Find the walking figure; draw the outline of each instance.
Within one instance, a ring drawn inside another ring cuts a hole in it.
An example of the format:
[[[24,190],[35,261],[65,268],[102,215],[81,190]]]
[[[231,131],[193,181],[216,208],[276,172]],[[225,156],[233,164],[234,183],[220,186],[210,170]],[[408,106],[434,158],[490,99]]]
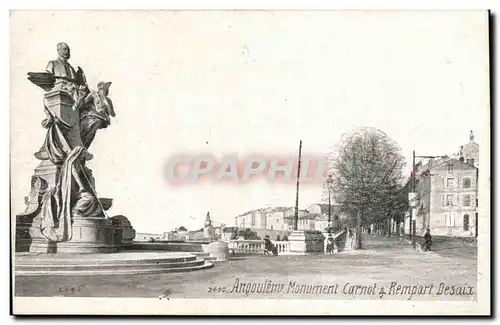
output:
[[[333,254],[334,248],[334,239],[331,233],[330,233],[327,240],[326,253],[329,254]]]
[[[425,234],[424,237],[424,251],[429,251],[431,250],[432,242],[432,237],[430,233],[430,229],[427,229]]]

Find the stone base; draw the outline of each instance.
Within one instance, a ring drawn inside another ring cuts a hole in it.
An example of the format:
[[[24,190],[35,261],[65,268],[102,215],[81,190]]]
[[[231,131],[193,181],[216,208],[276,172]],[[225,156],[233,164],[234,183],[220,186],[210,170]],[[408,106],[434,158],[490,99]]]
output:
[[[215,242],[210,244],[207,246],[207,250],[211,257],[213,257],[218,261],[227,261],[229,254],[229,252],[228,243],[219,241],[220,242]]]
[[[118,247],[114,241],[115,230],[110,219],[102,218],[75,218],[73,221],[72,230],[73,234],[71,240],[67,242],[52,242],[45,238],[40,232],[40,218],[38,215],[34,220],[30,230],[32,241],[28,252],[43,253],[112,253],[118,251]]]
[[[19,253],[15,255],[15,276],[45,276],[49,275],[74,276],[125,275],[152,274],[157,274],[173,272],[184,272],[200,270],[210,268],[213,264],[195,255],[187,253],[159,252],[128,252],[128,253],[94,254],[66,254],[62,253],[54,254],[45,254],[41,255],[29,253]]]
[[[288,238],[290,243],[289,253],[293,255],[303,255],[311,253],[324,253],[324,236],[321,234],[314,234],[310,232],[300,231],[293,231]]]
[[[290,246],[289,253],[299,255],[305,255],[307,251],[306,239],[305,232],[303,231],[292,231],[292,232],[288,237],[289,243],[290,241]]]

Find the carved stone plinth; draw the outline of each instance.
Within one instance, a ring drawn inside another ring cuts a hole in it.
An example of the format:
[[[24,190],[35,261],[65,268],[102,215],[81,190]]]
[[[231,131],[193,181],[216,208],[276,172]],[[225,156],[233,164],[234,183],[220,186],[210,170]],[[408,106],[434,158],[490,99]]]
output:
[[[119,215],[111,218],[113,225],[115,229],[115,235],[114,239],[115,241],[115,245],[121,248],[128,246],[133,244],[133,241],[136,235],[136,231],[133,228],[129,220],[125,216]]]
[[[288,238],[290,242],[290,247],[289,252],[292,254],[301,255],[311,253],[320,253],[324,252],[324,243],[325,237],[320,233],[316,233],[301,231],[293,231]]]
[[[290,253],[299,255],[306,254],[306,237],[304,231],[293,231],[288,238],[290,242],[290,247],[289,251]]]
[[[46,93],[44,96],[44,104],[53,116],[56,116],[72,127],[67,132],[66,130],[65,138],[70,146],[72,148],[83,145],[80,134],[80,115],[78,110],[73,109],[74,100],[68,92],[59,90],[54,90]]]
[[[74,218],[72,228],[73,235],[71,240],[66,242],[52,242],[46,239],[40,232],[40,218],[36,216],[30,229],[30,235],[32,239],[31,245],[29,251],[39,253],[111,253],[119,251],[114,240],[115,231],[111,220],[106,218]]]

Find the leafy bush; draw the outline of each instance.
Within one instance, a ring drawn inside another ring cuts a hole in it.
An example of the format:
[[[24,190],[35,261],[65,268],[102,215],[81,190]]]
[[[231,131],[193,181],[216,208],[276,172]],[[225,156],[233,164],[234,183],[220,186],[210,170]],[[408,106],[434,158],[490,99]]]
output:
[[[307,235],[322,235],[322,232],[318,230],[307,230],[303,232]]]
[[[246,240],[259,240],[261,239],[257,233],[251,229],[249,228],[245,229],[242,229],[238,230],[238,233],[237,238],[242,237]]]

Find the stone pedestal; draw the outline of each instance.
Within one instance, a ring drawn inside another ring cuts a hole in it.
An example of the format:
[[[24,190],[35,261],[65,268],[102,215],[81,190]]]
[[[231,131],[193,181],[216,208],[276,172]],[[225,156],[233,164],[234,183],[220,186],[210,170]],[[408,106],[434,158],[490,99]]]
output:
[[[217,261],[226,261],[228,258],[229,254],[229,250],[228,243],[219,241],[209,244],[208,243],[207,250],[211,257],[215,257]]]
[[[116,246],[122,248],[125,246],[133,245],[133,241],[136,235],[136,231],[133,228],[129,220],[125,216],[119,215],[111,218],[115,232],[114,241]]]
[[[73,148],[83,145],[80,135],[80,114],[78,110],[74,110],[73,107],[75,101],[68,92],[60,90],[54,90],[46,93],[44,96],[44,104],[53,116],[56,116],[71,127],[65,134],[65,138],[72,149]]]
[[[325,237],[320,233],[315,233],[303,231],[293,231],[288,238],[290,242],[290,247],[289,252],[292,254],[301,255],[311,253],[324,253],[324,243]]]
[[[94,218],[81,217],[72,219],[72,239],[67,242],[51,242],[40,233],[41,217],[41,199],[45,191],[55,187],[61,168],[50,161],[44,144],[39,152],[35,153],[35,157],[41,161],[35,169],[30,193],[25,199],[27,206],[26,211],[16,217],[16,252],[59,253],[98,253],[117,252],[117,247],[115,240],[115,230],[112,220],[102,216]],[[80,135],[80,121],[79,112],[73,109],[74,100],[66,91],[54,90],[45,94],[44,103],[50,115],[58,118],[70,127],[64,130],[64,136],[70,147],[83,146]],[[126,226],[118,232],[120,240],[130,241],[134,238]],[[112,200],[100,199],[105,211],[109,208]],[[86,168],[90,183],[95,189],[95,183],[90,169]],[[87,155],[86,160],[91,159],[92,155]]]
[[[290,243],[290,247],[289,252],[293,254],[301,255],[305,255],[307,250],[306,240],[306,236],[304,231],[291,231],[293,232],[289,235],[288,239]]]
[[[45,253],[110,253],[117,252],[118,248],[114,240],[115,230],[110,219],[104,218],[74,218],[72,226],[72,239],[67,242],[51,242],[40,233],[40,216],[36,216],[29,231],[32,241],[28,252]]]

